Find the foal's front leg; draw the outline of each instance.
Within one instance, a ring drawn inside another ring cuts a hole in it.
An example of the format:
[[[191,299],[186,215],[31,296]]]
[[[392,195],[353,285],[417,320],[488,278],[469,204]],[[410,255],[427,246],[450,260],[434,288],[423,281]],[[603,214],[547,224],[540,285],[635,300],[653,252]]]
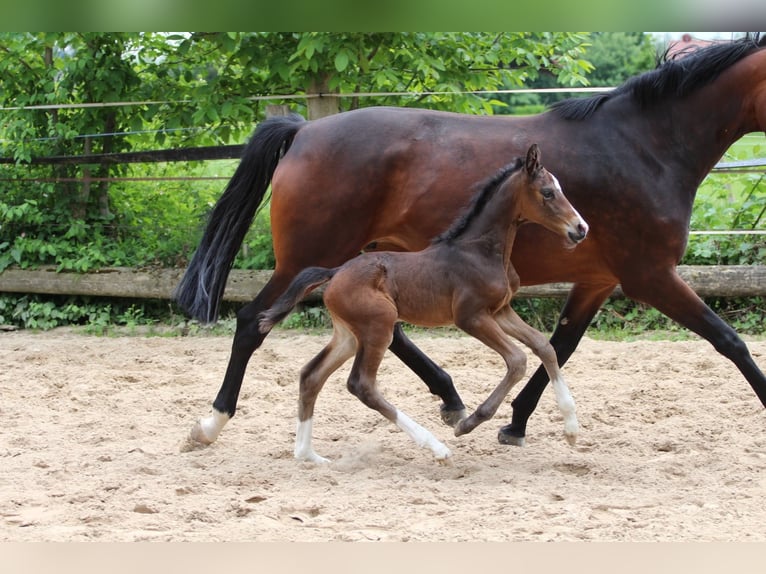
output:
[[[528,325],[510,306],[506,307],[495,315],[497,322],[507,334],[517,339],[529,348],[540,358],[549,376],[559,409],[564,417],[564,432],[567,442],[571,445],[575,444],[578,432],[578,424],[575,403],[568,387],[562,376],[554,348],[542,333]]]
[[[460,328],[500,354],[503,358],[507,367],[506,374],[488,398],[468,417],[460,421],[455,427],[455,436],[459,436],[470,432],[480,424],[492,418],[501,404],[515,384],[526,374],[526,354],[512,343],[489,312],[483,311],[471,316],[458,317],[455,324]]]

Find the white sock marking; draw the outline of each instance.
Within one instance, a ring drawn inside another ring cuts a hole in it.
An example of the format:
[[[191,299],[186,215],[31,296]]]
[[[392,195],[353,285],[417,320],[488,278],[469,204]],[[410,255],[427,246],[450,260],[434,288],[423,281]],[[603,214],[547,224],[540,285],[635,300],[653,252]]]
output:
[[[209,443],[215,442],[223,428],[230,419],[228,414],[212,409],[211,414],[210,415],[199,420],[199,424],[200,430]]]
[[[320,456],[313,451],[312,444],[313,418],[302,421],[298,420],[297,424],[295,445],[294,452],[294,457],[299,460],[308,461],[318,463],[326,463],[331,462],[327,459]]]
[[[451,456],[449,449],[442,443],[429,431],[411,419],[401,411],[397,409],[397,415],[396,424],[401,429],[420,447],[426,447],[430,448],[437,459],[442,460]]]
[[[575,402],[565,381],[561,378],[556,378],[552,380],[552,385],[558,406],[564,417],[564,426],[565,434],[572,437],[576,436],[578,432],[578,422],[576,416],[576,407]]]

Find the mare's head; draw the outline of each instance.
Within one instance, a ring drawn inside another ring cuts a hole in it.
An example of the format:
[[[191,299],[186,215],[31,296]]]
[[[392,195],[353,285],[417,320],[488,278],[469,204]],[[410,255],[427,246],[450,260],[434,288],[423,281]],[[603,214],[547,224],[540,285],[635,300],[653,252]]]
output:
[[[571,245],[576,245],[586,237],[589,227],[582,217],[566,198],[556,177],[542,166],[538,144],[532,144],[525,157],[523,168],[506,183],[518,185],[516,206],[518,219],[522,223],[531,222],[539,224],[553,232],[565,237]]]

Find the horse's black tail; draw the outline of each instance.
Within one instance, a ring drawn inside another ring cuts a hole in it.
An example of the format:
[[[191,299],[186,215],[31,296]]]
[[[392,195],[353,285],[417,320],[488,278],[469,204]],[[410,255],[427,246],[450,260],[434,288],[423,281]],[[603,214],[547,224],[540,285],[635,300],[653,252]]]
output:
[[[259,314],[258,319],[259,330],[263,334],[269,333],[273,326],[285,318],[292,310],[308,293],[332,279],[338,268],[331,269],[319,267],[308,267],[299,273],[293,280],[287,289],[274,303],[271,308]]]
[[[221,301],[228,276],[238,250],[268,189],[271,179],[279,161],[289,148],[296,134],[305,120],[297,114],[268,118],[260,124],[245,147],[241,160],[235,172],[211,213],[201,241],[186,271],[174,293],[174,297],[180,307],[192,317],[205,322],[213,322],[217,320]]]

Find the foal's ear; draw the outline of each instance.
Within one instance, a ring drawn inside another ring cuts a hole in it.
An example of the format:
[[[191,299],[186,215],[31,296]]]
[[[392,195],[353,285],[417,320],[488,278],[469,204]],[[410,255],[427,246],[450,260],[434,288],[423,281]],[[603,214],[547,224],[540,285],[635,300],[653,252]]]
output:
[[[530,146],[530,147],[527,153],[525,163],[525,167],[527,172],[530,176],[534,176],[542,167],[540,161],[540,151],[538,145],[535,143]]]

